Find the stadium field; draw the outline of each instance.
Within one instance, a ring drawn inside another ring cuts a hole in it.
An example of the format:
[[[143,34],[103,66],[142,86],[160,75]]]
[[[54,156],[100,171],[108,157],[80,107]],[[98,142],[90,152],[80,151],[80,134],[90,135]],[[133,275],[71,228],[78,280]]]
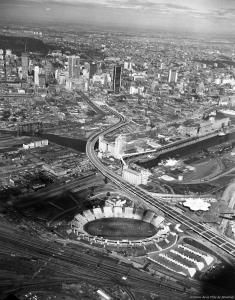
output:
[[[150,237],[156,234],[157,230],[152,224],[138,220],[122,218],[102,218],[104,219],[99,219],[89,222],[84,225],[84,230],[91,235],[96,236],[103,237],[107,239],[118,240],[139,240]]]

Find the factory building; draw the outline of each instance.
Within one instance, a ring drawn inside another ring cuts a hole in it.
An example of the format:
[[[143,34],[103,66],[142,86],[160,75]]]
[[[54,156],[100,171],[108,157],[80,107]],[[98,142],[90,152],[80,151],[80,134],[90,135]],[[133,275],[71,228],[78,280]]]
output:
[[[150,177],[151,173],[150,171],[142,169],[138,170],[133,170],[129,168],[126,166],[123,167],[122,175],[123,179],[132,184],[137,185],[144,184],[142,185],[147,185],[149,177]]]

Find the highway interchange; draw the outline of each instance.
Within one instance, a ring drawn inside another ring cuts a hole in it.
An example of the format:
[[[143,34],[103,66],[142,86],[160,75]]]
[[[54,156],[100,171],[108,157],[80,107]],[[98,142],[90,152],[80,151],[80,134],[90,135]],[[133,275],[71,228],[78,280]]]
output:
[[[128,123],[124,116],[115,111],[110,108],[110,112],[114,115],[119,119],[118,123],[113,125],[101,132],[95,133],[88,139],[86,147],[86,153],[90,160],[97,169],[113,182],[117,184],[121,189],[127,192],[151,209],[159,210],[165,213],[165,214],[181,224],[185,225],[188,229],[192,230],[230,255],[234,260],[235,254],[235,244],[231,242],[225,237],[214,232],[207,226],[199,223],[191,218],[178,212],[166,205],[161,197],[157,199],[152,197],[146,193],[141,189],[127,182],[120,176],[115,173],[110,169],[102,164],[102,163],[97,156],[95,149],[95,145],[98,140],[100,135],[105,135],[118,129],[122,127]],[[80,93],[83,97],[85,101],[89,101],[88,97]]]

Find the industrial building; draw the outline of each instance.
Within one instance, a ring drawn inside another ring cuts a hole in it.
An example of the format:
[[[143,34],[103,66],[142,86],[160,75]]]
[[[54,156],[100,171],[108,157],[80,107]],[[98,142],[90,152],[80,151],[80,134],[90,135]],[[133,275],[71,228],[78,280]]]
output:
[[[228,118],[224,118],[219,120],[215,120],[213,117],[206,121],[198,123],[192,123],[188,125],[187,124],[181,125],[179,126],[178,131],[181,135],[192,136],[200,135],[204,135],[217,130],[221,130],[229,126],[230,124],[230,119]]]
[[[122,177],[128,182],[135,185],[141,185],[139,184],[147,185],[149,177],[150,177],[151,173],[150,171],[145,169],[135,170],[128,168],[128,166],[124,166],[123,169],[122,173]]]

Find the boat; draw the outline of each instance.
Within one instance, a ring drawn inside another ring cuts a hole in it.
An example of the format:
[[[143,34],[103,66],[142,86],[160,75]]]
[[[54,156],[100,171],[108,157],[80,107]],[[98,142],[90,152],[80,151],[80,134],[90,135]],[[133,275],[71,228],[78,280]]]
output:
[[[220,109],[220,112],[226,115],[235,116],[235,110],[226,109],[222,109],[221,111]]]

